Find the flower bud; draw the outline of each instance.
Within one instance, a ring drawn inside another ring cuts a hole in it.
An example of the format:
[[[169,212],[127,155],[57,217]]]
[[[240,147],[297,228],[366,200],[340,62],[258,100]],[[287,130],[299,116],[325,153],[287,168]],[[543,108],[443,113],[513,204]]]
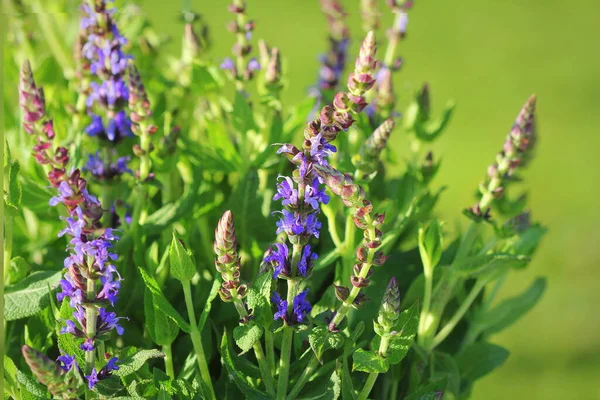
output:
[[[395,278],[392,277],[385,291],[378,315],[377,322],[383,329],[386,334],[391,332],[399,317],[400,313],[400,294],[397,282]]]

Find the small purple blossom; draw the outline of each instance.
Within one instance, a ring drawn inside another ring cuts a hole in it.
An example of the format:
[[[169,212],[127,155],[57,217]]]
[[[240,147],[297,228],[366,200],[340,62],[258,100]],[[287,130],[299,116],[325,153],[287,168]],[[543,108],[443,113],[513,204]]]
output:
[[[88,386],[90,390],[93,389],[93,388],[98,381],[99,381],[98,376],[96,369],[97,368],[93,368],[91,371],[90,375],[86,375],[85,378],[86,378],[88,382]]]
[[[232,71],[235,69],[235,65],[234,61],[230,58],[225,58],[221,64],[220,63],[220,68],[223,70],[227,70]]]
[[[276,292],[272,292],[272,302],[275,306],[277,310],[275,314],[274,315],[274,320],[281,319],[285,321],[287,318],[287,309],[288,305],[287,300],[282,299],[280,295]]]
[[[61,287],[61,292],[57,293],[56,297],[59,302],[63,300],[66,297],[70,298],[69,303],[72,308],[82,304],[83,300],[83,294],[81,289],[76,287],[72,281],[72,278],[68,275],[66,275],[65,279],[63,279],[59,282]]]
[[[260,64],[256,58],[253,58],[249,60],[248,65],[248,70],[253,71],[257,71],[261,69],[261,65]]]
[[[277,188],[277,193],[274,195],[273,200],[282,200],[282,206],[288,206],[293,208],[298,206],[298,190],[294,187],[294,183],[292,179],[288,177],[280,176],[282,180],[278,183]]]
[[[319,210],[319,203],[325,204],[329,204],[330,197],[326,193],[324,187],[320,189],[319,186],[319,178],[314,178],[311,184],[306,187],[304,200],[305,204],[309,204],[314,210]]]
[[[308,313],[312,310],[312,306],[310,304],[306,299],[307,294],[308,292],[308,288],[295,297],[293,303],[293,311],[295,319],[300,323],[304,322],[307,317]]]
[[[61,369],[66,372],[70,371],[73,367],[77,368],[77,363],[75,357],[67,354],[62,354],[64,355],[59,356],[56,361]]]
[[[49,206],[55,206],[60,203],[64,203],[67,201],[75,194],[73,190],[70,186],[66,181],[62,181],[59,186],[58,189],[59,194],[51,198],[49,202]]]
[[[264,262],[269,262],[273,267],[273,279],[276,279],[280,274],[289,275],[290,266],[289,261],[289,249],[285,244],[281,243],[277,243],[273,246],[276,248],[270,250],[268,255],[264,258]]]
[[[314,262],[318,257],[317,253],[312,252],[310,245],[304,246],[302,255],[298,264],[298,270],[301,275],[305,277],[309,275],[312,270]]]
[[[116,317],[116,314],[113,312],[107,312],[103,307],[98,309],[99,314],[98,319],[98,334],[106,333],[113,329],[115,329],[118,335],[123,335],[125,329],[119,324],[119,320],[127,318],[120,317]]]
[[[94,338],[86,338],[85,340],[80,346],[81,349],[87,352],[92,351],[95,349],[94,342]]]
[[[69,320],[66,320],[65,322],[66,326],[61,329],[60,333],[63,334],[68,333],[75,334],[77,329],[78,329],[73,321]]]

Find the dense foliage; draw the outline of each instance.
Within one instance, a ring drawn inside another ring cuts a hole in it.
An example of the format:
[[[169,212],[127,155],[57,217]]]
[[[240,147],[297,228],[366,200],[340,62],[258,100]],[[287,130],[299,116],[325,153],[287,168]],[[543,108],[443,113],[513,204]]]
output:
[[[233,19],[228,28],[236,38],[231,57],[211,60],[206,55],[211,36],[200,14],[182,13],[182,55],[169,55],[158,27],[152,27],[139,10],[101,0],[89,0],[80,5],[79,21],[62,14],[41,13],[39,0],[9,2],[16,12],[10,22],[5,79],[20,82],[18,87],[5,87],[6,117],[4,220],[5,343],[4,395],[18,399],[55,398],[360,399],[448,399],[469,397],[473,383],[505,362],[509,351],[489,341],[533,307],[544,291],[545,281],[539,278],[522,294],[499,302],[493,301],[508,273],[526,267],[546,229],[531,220],[525,197],[511,192],[511,185],[531,159],[535,140],[535,96],[525,102],[494,160],[479,186],[474,205],[463,209],[465,227],[454,238],[446,233],[434,210],[443,189],[431,184],[441,164],[428,149],[448,125],[453,109],[451,102],[439,115],[430,109],[430,88],[424,84],[406,110],[398,110],[395,89],[402,63],[397,51],[406,34],[410,1],[388,0],[385,8],[370,0],[362,0],[364,41],[352,44],[342,4],[335,0],[320,0],[328,25],[328,52],[322,56],[317,83],[300,105],[283,104],[281,94],[286,84],[285,57],[274,45],[255,38],[250,4],[236,0],[229,6]],[[412,156],[401,162],[387,146],[391,134],[409,136]],[[395,13],[394,25],[381,34],[379,17],[384,12]],[[395,177],[385,171],[388,164],[401,165],[403,172]],[[46,43],[52,54],[42,59],[35,50]],[[36,11],[40,32],[31,30],[33,16]]]

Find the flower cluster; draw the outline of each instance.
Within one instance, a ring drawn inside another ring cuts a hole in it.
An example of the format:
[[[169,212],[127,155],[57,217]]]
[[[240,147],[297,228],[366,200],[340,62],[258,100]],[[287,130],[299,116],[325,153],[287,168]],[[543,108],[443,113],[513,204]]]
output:
[[[69,333],[84,339],[80,347],[90,354],[90,365],[86,365],[90,387],[93,385],[91,376],[96,373],[93,365],[95,344],[97,340],[106,339],[106,334],[115,328],[120,335],[123,330],[115,313],[106,311],[107,304],[115,305],[120,287],[120,277],[114,265],[117,255],[111,252],[112,243],[119,239],[110,228],[102,229],[100,223],[104,211],[98,199],[88,192],[87,183],[77,168],[66,175],[65,170],[68,159],[67,149],[59,148],[64,155],[59,164],[55,157],[36,157],[42,165],[51,165],[48,178],[59,193],[48,201],[52,207],[63,203],[69,215],[65,220],[66,226],[57,236],[67,235],[71,238],[68,245],[69,254],[63,263],[66,271],[64,279],[60,281],[61,292],[56,295],[59,301],[68,299],[70,306],[75,309],[72,320],[66,321],[60,333]],[[35,94],[36,87],[29,63],[26,61],[21,72],[21,99],[24,122],[31,133],[40,136],[45,132],[44,127],[48,125],[44,103]],[[114,369],[115,360],[110,368],[102,376],[107,376],[110,369]],[[36,109],[35,116],[31,110]],[[50,150],[50,142],[46,149]]]
[[[319,72],[319,81],[318,86],[320,90],[335,90],[342,76],[345,67],[349,42],[349,32],[345,20],[346,14],[340,2],[336,0],[321,0],[322,9],[327,19],[329,30],[329,49],[321,58],[322,65]]]
[[[82,171],[89,172],[96,180],[107,181],[120,176],[126,173],[132,173],[127,164],[130,158],[128,156],[120,157],[115,161],[111,163],[106,162],[101,158],[99,150],[94,154],[88,155],[88,160],[84,166]]]
[[[229,7],[229,11],[236,15],[236,20],[230,22],[227,27],[230,32],[235,33],[237,39],[232,48],[232,52],[236,60],[229,58],[225,58],[220,67],[225,70],[229,71],[237,81],[247,81],[251,80],[256,72],[261,69],[261,64],[255,57],[247,61],[246,60],[252,50],[252,46],[250,42],[255,25],[254,21],[247,20],[246,9],[246,4],[242,1],[236,0]]]
[[[131,135],[131,122],[127,116],[125,110],[129,96],[129,91],[123,78],[129,61],[131,57],[123,52],[122,47],[128,42],[120,33],[114,19],[115,8],[109,8],[106,0],[94,1],[93,6],[88,4],[82,6],[83,14],[79,27],[87,33],[87,42],[83,45],[82,53],[88,63],[89,71],[101,81],[99,82],[91,82],[87,105],[91,110],[94,105],[103,110],[103,115],[92,112],[92,121],[86,129],[86,133],[91,136],[97,136],[114,143],[121,141],[124,137]]]
[[[471,218],[488,220],[491,218],[490,213],[490,206],[493,200],[499,198],[504,194],[505,188],[508,183],[514,176],[517,169],[526,165],[531,158],[535,141],[535,113],[536,97],[532,95],[523,106],[516,119],[511,130],[506,139],[502,150],[497,154],[495,162],[489,166],[487,180],[480,185],[481,198],[478,203],[472,207],[465,210],[465,214]]]

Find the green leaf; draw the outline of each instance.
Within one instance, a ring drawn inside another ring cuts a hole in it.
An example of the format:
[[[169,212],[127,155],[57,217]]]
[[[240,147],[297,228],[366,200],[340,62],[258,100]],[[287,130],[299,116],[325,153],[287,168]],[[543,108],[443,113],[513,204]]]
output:
[[[389,337],[389,345],[386,358],[390,365],[397,364],[406,356],[412,345],[418,329],[419,314],[417,305],[416,303],[401,313],[394,329],[398,333]],[[373,348],[378,348],[380,342],[380,338],[378,335],[373,342]]]
[[[20,166],[19,161],[15,160],[11,162],[9,178],[9,199],[10,203],[14,205],[19,209],[21,205],[22,193],[22,188],[19,179]]]
[[[453,357],[447,353],[435,352],[434,357],[435,372],[433,376],[431,376],[430,380],[435,381],[445,379],[447,382],[447,390],[458,396],[460,389],[460,372],[457,364]]]
[[[242,351],[240,355],[245,353],[252,349],[255,343],[259,341],[262,336],[263,332],[262,328],[256,325],[245,325],[241,325],[233,329],[233,337],[235,341],[238,346]]]
[[[175,322],[184,332],[189,333],[190,331],[190,326],[170,303],[163,294],[155,279],[143,268],[139,267],[140,273],[144,282],[151,293],[154,306],[156,307]]]
[[[18,370],[17,373],[17,381],[19,382],[21,389],[25,390],[35,398],[48,398],[49,396],[47,389],[43,385],[39,383],[33,378]]]
[[[249,308],[252,309],[255,316],[254,321],[261,326],[267,329],[273,324],[273,315],[270,304],[270,294],[272,279],[270,272],[266,272],[255,279],[255,280],[249,290],[247,299]]]
[[[61,278],[61,272],[49,271],[40,271],[32,274],[20,282],[5,289],[4,301],[5,305],[5,320],[11,321],[31,316],[37,313],[49,305],[51,292],[49,291],[48,286],[53,287],[57,285]]]
[[[10,265],[10,272],[9,274],[11,283],[17,283],[24,279],[30,271],[31,267],[29,263],[21,256],[17,256],[12,259]]]
[[[68,319],[74,320],[73,315],[74,309],[70,307],[68,300],[63,300],[60,308],[59,319],[58,323],[56,327],[58,346],[63,353],[75,356],[78,364],[83,366],[85,363],[85,354],[83,350],[81,350],[80,345],[84,340],[69,334],[60,334],[59,332],[65,324],[64,321]]]
[[[112,372],[115,376],[124,377],[134,373],[140,369],[149,359],[156,358],[164,358],[165,354],[155,349],[143,350],[138,350],[133,347],[129,347],[122,350],[119,357],[118,370]]]
[[[369,373],[383,373],[387,372],[389,368],[389,364],[387,360],[381,356],[378,352],[374,351],[370,351],[359,349],[353,354],[353,371],[359,371]]]
[[[441,257],[443,244],[442,239],[442,230],[441,223],[437,220],[433,220],[427,228],[419,228],[419,249],[424,268],[427,269],[430,275],[432,274],[434,268],[438,263]]]
[[[211,290],[208,296],[203,310],[199,318],[198,325],[198,331],[202,332],[203,329],[212,308],[212,304],[213,300],[217,297],[220,287],[221,283],[219,279],[214,279],[212,285]]]
[[[194,92],[201,96],[214,92],[220,88],[221,84],[217,78],[214,72],[209,69],[206,65],[196,62],[192,66],[192,79],[191,81]]]
[[[407,396],[406,396],[404,400],[439,400],[441,395],[443,395],[447,387],[447,379],[443,378],[433,382],[427,383],[417,387],[416,389]]]
[[[3,361],[4,369],[3,373],[4,377],[4,394],[7,395],[18,389],[17,377],[18,371],[12,359],[5,355]]]
[[[246,135],[247,131],[251,130],[256,129],[256,124],[253,115],[253,111],[243,91],[236,91],[233,107],[232,114],[232,124],[235,130],[241,134]]]
[[[227,370],[229,377],[241,391],[247,399],[254,400],[265,399],[267,398],[267,394],[252,386],[247,380],[245,375],[241,373],[239,369],[234,362],[230,350],[228,342],[227,332],[225,331],[223,335],[220,350],[223,362]]]
[[[324,387],[320,384],[316,384],[313,382],[308,386],[314,388],[307,393],[307,394],[300,397],[299,399],[304,400],[335,400],[339,398],[341,394],[341,380],[337,372],[338,371],[334,371],[325,384],[327,385]]]
[[[462,379],[466,379],[472,382],[488,374],[503,364],[509,356],[509,352],[503,347],[489,343],[481,342],[470,344],[456,358],[457,363],[460,370]]]
[[[342,347],[344,342],[343,336],[338,332],[331,332],[326,326],[315,326],[312,330],[308,337],[310,346],[318,360],[320,361],[324,352],[330,349],[338,349]]]
[[[169,252],[170,268],[171,275],[175,278],[183,282],[190,281],[196,273],[196,266],[193,260],[192,252],[184,247],[181,241],[177,236],[177,234],[174,230],[173,237]]]
[[[497,270],[501,268],[518,268],[527,264],[530,260],[530,258],[526,256],[500,253],[495,253],[491,254],[479,255],[468,257],[454,265],[454,271],[461,276],[472,276],[493,270]]]
[[[536,279],[528,289],[518,296],[507,299],[503,301],[489,311],[476,315],[476,324],[480,326],[479,330],[488,334],[498,333],[512,324],[533,308],[537,303],[543,294],[546,288],[546,279],[541,277]]]
[[[126,389],[125,388],[120,379],[116,376],[111,375],[111,376],[101,380],[94,386],[93,391],[97,393],[102,396],[106,396],[112,398],[118,393]]]
[[[154,297],[149,289],[145,287],[144,292],[144,309],[145,325],[149,335],[153,342],[162,346],[167,346],[171,345],[178,335],[180,331],[179,327],[176,322],[172,319],[160,309],[154,305]]]

